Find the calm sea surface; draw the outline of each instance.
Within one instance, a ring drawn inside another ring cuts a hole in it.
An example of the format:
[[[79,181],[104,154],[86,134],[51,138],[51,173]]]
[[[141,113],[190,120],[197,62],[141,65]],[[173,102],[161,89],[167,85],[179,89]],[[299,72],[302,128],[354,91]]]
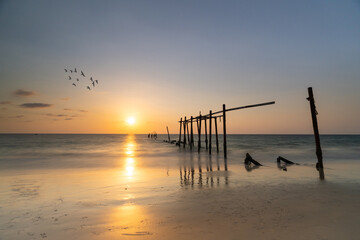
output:
[[[162,141],[167,139],[167,135],[159,135],[158,140],[148,139],[146,135],[121,135],[45,134],[34,135],[30,134],[0,134],[0,168],[61,168],[84,167],[111,167],[120,159],[128,156],[130,152],[139,158],[143,165],[171,165],[173,158],[181,152],[188,151]],[[314,137],[310,135],[228,135],[228,163],[242,163],[246,153],[250,153],[257,160],[264,163],[274,163],[277,157],[281,156],[300,163],[316,163]],[[321,143],[325,162],[343,162],[360,160],[360,135],[321,135]],[[215,137],[213,135],[212,152],[216,155]],[[222,157],[222,136],[220,134],[219,153]],[[205,154],[204,144],[204,136],[202,136],[202,153]],[[171,139],[178,139],[178,135],[171,135]],[[197,135],[194,140],[197,144]]]

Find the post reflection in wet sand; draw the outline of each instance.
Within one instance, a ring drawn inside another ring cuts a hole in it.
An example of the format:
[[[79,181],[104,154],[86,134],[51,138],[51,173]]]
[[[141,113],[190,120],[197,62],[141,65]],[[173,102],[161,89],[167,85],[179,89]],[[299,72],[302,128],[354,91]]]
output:
[[[228,183],[227,162],[224,158],[224,171],[221,171],[220,162],[220,158],[218,154],[215,155],[216,161],[217,166],[215,171],[213,168],[213,155],[203,155],[200,153],[191,152],[189,153],[184,153],[179,160],[179,164],[180,184],[182,186],[190,186],[194,189],[195,181],[195,169],[194,154],[198,155],[197,156],[197,161],[198,177],[197,182],[198,188],[202,188],[204,184],[206,186],[214,187],[215,180],[217,186],[220,186],[221,178],[224,177],[224,182],[226,186]],[[205,163],[206,172],[203,172],[203,163]]]

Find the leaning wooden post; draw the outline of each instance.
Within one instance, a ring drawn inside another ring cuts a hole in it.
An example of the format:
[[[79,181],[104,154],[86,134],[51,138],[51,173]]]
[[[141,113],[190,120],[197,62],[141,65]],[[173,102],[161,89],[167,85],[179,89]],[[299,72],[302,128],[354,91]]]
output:
[[[217,153],[219,153],[219,147],[218,136],[217,121],[217,117],[214,118],[215,122],[215,127],[216,139],[216,143]]]
[[[191,140],[190,138],[191,142],[191,149],[192,149],[194,145],[193,132],[193,116],[191,116],[191,124],[190,122],[191,126],[191,134],[190,132],[191,136]]]
[[[182,118],[180,118],[180,125],[179,138],[179,148],[181,145],[181,136],[182,122]]]
[[[165,128],[167,128],[168,140],[170,144],[171,140],[170,138],[168,126]]]
[[[198,131],[198,150],[200,153],[201,143],[201,122],[202,120],[201,115],[200,113],[198,120],[199,120]]]
[[[211,147],[212,139],[212,110],[210,110],[209,113],[209,153],[211,156],[211,149],[212,145]]]
[[[205,141],[206,149],[208,149],[208,143],[207,128],[207,118],[206,116],[204,120],[205,124],[204,126],[205,128]]]
[[[186,117],[184,117],[183,125],[184,131],[184,139],[183,146],[185,149],[186,141]]]
[[[224,154],[224,158],[227,158],[227,148],[226,133],[226,111],[225,104],[223,104],[223,138]]]
[[[309,87],[308,90],[309,97],[307,98],[310,102],[311,113],[313,126],[314,133],[316,146],[316,154],[318,159],[318,163],[316,165],[317,168],[323,168],[323,160],[321,147],[320,142],[319,132],[318,128],[317,117],[316,115],[318,114],[316,110],[315,103],[315,101],[313,95],[312,87]]]

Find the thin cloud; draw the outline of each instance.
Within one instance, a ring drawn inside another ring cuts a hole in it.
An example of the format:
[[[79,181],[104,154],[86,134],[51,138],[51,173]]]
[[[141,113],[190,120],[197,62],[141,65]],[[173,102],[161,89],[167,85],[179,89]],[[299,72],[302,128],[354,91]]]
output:
[[[9,101],[0,101],[0,104],[3,105],[7,104],[11,104],[11,102]]]
[[[53,106],[52,104],[40,103],[23,103],[25,104],[21,104],[20,107],[32,109],[37,108],[47,108]]]
[[[36,95],[36,93],[32,91],[22,90],[23,89],[19,89],[15,91],[12,93],[16,96],[21,97],[26,97]]]
[[[60,98],[60,100],[67,101],[71,99],[68,97],[64,98]]]
[[[55,117],[66,117],[69,115],[63,114],[57,114],[50,113],[46,114],[46,116]]]
[[[25,116],[23,115],[18,115],[13,118],[23,118]]]
[[[89,111],[81,109],[75,109],[65,108],[62,110],[67,111],[75,111],[83,113],[87,113]]]
[[[72,118],[67,118],[64,120],[72,120]]]

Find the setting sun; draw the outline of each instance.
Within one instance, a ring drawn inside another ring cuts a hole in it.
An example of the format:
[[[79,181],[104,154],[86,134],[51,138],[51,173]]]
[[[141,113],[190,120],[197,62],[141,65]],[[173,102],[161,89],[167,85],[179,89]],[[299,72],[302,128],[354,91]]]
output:
[[[135,124],[135,118],[133,117],[129,117],[126,121],[128,125],[132,125]]]

